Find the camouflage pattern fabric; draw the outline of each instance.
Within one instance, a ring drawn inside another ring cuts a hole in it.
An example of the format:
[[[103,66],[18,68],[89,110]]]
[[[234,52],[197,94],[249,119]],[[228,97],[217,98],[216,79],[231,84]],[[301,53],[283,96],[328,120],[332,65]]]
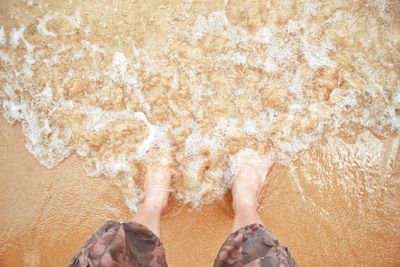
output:
[[[168,266],[165,258],[165,254],[163,246],[159,238],[150,230],[144,226],[134,222],[124,223],[108,221],[84,244],[76,255],[71,259],[70,267],[86,267],[91,266],[112,267],[129,267],[148,266],[155,267]],[[214,263],[214,267],[236,267],[240,266],[253,267],[279,266],[280,267],[294,267],[297,265],[286,247],[280,246],[273,234],[262,225],[258,224],[253,224],[241,228],[230,235],[221,248]]]
[[[92,266],[117,267],[129,267],[148,266],[155,267],[168,266],[165,258],[165,254],[163,246],[160,240],[151,230],[140,224],[132,222],[126,223],[122,223],[109,221],[104,225],[84,244],[76,255],[72,259],[69,266],[74,267]]]
[[[214,263],[214,267],[237,267],[241,266],[250,267],[268,267],[272,266],[287,267],[293,267],[297,266],[294,260],[286,247],[280,246],[279,243],[273,234],[262,225],[258,224],[253,224],[241,228],[230,235],[221,248]]]

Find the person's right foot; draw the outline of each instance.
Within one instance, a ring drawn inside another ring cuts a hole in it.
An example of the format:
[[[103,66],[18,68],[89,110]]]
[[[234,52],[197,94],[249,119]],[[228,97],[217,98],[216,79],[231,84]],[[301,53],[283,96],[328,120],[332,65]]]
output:
[[[232,196],[233,200],[232,205],[233,210],[236,212],[237,209],[257,209],[257,202],[258,196],[264,184],[266,177],[265,171],[259,171],[252,165],[246,162],[241,168],[239,172],[234,179],[232,187]]]

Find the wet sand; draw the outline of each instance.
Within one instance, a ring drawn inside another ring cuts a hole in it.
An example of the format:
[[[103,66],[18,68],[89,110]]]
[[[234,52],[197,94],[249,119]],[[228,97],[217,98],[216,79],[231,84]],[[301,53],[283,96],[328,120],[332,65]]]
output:
[[[261,197],[259,211],[265,223],[291,251],[300,266],[400,266],[400,56],[400,5],[398,1],[252,1],[120,1],[0,1],[0,104],[2,111],[0,122],[1,151],[0,172],[0,266],[65,266],[82,243],[107,220],[128,220],[142,198],[140,168],[152,149],[158,147],[172,152],[175,159],[173,170],[174,199],[162,220],[162,237],[170,266],[210,266],[220,246],[230,231],[233,216],[228,196],[219,201],[233,179],[230,174],[232,159],[244,149],[253,149],[263,157],[278,156]],[[189,203],[198,207],[186,206],[179,203]]]
[[[39,164],[25,148],[24,139],[19,125],[10,126],[1,118],[0,123],[1,146],[0,175],[1,182],[0,193],[0,266],[66,266],[72,255],[93,231],[108,219],[123,221],[129,219],[131,215],[125,204],[121,189],[114,185],[108,179],[86,177],[77,158],[73,156],[52,170],[47,169]],[[262,192],[260,212],[265,223],[279,238],[280,242],[288,246],[300,266],[400,266],[399,196],[400,164],[398,149],[392,139],[382,141],[386,146],[386,152],[395,150],[395,161],[391,163],[391,177],[370,177],[374,179],[385,178],[385,193],[377,196],[372,193],[361,195],[350,192],[343,192],[339,185],[342,180],[337,175],[344,174],[345,167],[332,176],[331,186],[307,182],[306,178],[300,175],[295,180],[288,170],[279,166],[275,166],[269,176],[268,184]],[[211,266],[219,247],[230,232],[230,226],[232,222],[232,212],[229,207],[229,197],[198,209],[193,209],[172,203],[162,220],[162,237],[170,266]],[[324,144],[320,143],[299,157],[297,165],[300,171],[318,157],[324,157]],[[360,169],[365,163],[360,162]]]

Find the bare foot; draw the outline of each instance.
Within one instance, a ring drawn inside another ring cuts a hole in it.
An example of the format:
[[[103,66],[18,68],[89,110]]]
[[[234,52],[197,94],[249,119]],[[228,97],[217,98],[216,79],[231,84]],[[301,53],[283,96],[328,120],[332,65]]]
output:
[[[228,180],[233,181],[232,188],[232,195],[233,199],[232,206],[235,212],[240,208],[247,209],[252,208],[250,209],[256,210],[258,196],[265,182],[268,171],[272,165],[274,156],[272,152],[271,152],[266,155],[261,155],[255,150],[244,148],[234,155],[230,157],[230,168],[226,177]]]
[[[232,196],[233,198],[232,207],[235,213],[239,210],[247,209],[256,210],[257,208],[257,200],[265,181],[266,176],[261,175],[265,172],[256,171],[258,170],[251,164],[245,163],[241,168],[239,172],[234,179],[232,187]]]
[[[148,164],[146,171],[144,188],[145,194],[145,198],[144,205],[148,205],[161,211],[166,208],[168,202],[168,198],[171,190],[170,186],[171,182],[171,178],[170,167],[171,158],[166,154],[161,153],[161,154],[153,156],[158,158],[152,162]]]
[[[170,169],[171,157],[167,154],[160,152],[150,154],[146,165],[145,184],[144,182],[145,199],[142,207],[139,212],[135,214],[131,221],[141,224],[149,228],[156,236],[160,237],[160,220],[162,211],[167,206],[170,189],[171,178]]]

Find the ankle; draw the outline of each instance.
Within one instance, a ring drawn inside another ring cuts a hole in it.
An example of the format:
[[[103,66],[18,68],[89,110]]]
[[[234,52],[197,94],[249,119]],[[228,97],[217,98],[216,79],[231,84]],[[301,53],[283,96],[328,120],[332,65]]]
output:
[[[241,213],[256,212],[257,210],[258,203],[255,201],[250,200],[246,199],[236,200],[234,199],[232,203],[232,207],[235,213],[236,214]]]
[[[146,212],[157,213],[161,214],[165,206],[166,206],[164,202],[163,202],[158,199],[152,199],[146,198],[144,202],[141,210]]]

